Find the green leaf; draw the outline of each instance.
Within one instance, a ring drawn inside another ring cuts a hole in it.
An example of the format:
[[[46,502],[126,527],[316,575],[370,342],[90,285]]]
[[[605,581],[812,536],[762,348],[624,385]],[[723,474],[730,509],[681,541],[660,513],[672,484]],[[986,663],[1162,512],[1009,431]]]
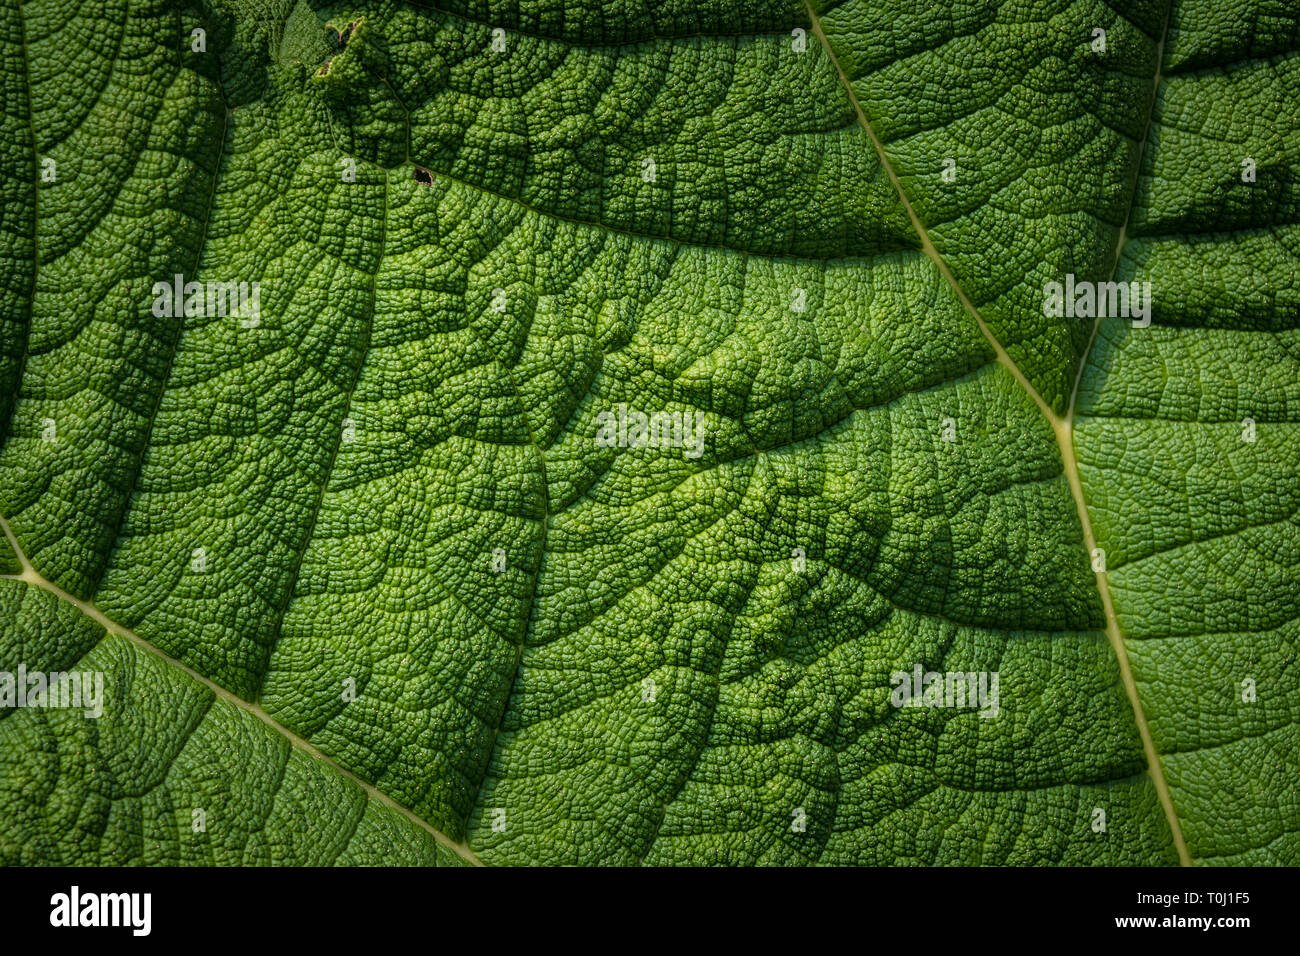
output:
[[[1300,79],[1296,16],[1276,0],[980,1],[941,11],[901,0],[554,3],[130,2],[111,12],[47,0],[3,0],[0,269],[0,671],[102,677],[96,706],[0,708],[0,863],[1152,864],[1297,862],[1296,462]],[[1047,314],[1046,287],[1070,274],[1079,282],[1151,282],[1150,320]],[[981,700],[897,707],[899,684],[926,673],[971,675]],[[638,413],[669,423],[649,445],[626,440]]]
[[[1293,864],[1300,853],[1300,795],[1293,784],[1300,769],[1300,695],[1294,666],[1300,641],[1300,536],[1297,531],[1300,485],[1300,200],[1295,178],[1300,154],[1300,57],[1277,55],[1282,18],[1263,16],[1257,35],[1207,28],[1172,32],[1162,81],[1118,277],[1160,288],[1149,329],[1103,319],[1080,385],[1076,439],[1080,471],[1099,541],[1108,551],[1110,586],[1137,685],[1189,847],[1205,863]],[[1242,181],[1244,158],[1255,161],[1255,182]],[[1294,47],[1297,14],[1291,10],[1289,34]],[[1189,24],[1204,4],[1189,4]]]

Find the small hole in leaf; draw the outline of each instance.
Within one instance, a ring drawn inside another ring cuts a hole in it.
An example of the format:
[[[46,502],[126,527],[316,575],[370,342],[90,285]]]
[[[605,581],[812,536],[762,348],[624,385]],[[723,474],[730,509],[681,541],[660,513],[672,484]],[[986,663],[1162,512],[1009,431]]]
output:
[[[433,181],[431,173],[427,169],[420,167],[416,167],[414,171],[414,180],[419,183],[431,186]]]
[[[338,36],[340,49],[345,49],[350,38],[360,21],[354,21],[342,30]]]

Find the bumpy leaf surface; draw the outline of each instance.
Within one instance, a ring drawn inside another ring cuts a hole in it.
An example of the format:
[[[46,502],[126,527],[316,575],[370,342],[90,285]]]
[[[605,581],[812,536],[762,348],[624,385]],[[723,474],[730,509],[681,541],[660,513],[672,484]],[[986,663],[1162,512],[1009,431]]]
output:
[[[1300,691],[1296,679],[1300,482],[1300,26],[1287,0],[846,0],[442,0],[0,1],[0,517],[0,672],[102,672],[103,715],[52,707],[0,708],[0,863],[1160,864],[1300,861]],[[1150,321],[1046,315],[1043,289],[1068,273],[1085,282],[1150,282]],[[1000,709],[893,706],[894,673],[996,672]],[[698,448],[598,441],[608,417],[633,409],[697,423]],[[257,310],[159,308],[155,283],[257,283]]]

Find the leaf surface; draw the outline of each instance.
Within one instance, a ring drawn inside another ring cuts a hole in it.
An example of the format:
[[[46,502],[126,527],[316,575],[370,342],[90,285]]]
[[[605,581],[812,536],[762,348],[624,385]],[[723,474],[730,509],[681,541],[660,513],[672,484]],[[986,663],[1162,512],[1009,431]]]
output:
[[[102,672],[103,716],[56,708],[0,709],[0,861],[19,863],[1139,864],[1296,862],[1296,536],[1297,90],[1296,16],[1274,1],[972,2],[951,9],[890,0],[607,3],[218,2],[198,7],[132,0],[106,8],[4,0],[0,256],[0,509],[0,670]],[[1063,277],[1151,282],[1151,323],[1045,315],[1044,286]],[[997,673],[999,709],[893,706],[894,674]],[[177,277],[205,284],[258,283],[258,311],[159,309],[155,284]],[[641,447],[597,441],[603,426],[636,411],[678,417],[680,440]]]

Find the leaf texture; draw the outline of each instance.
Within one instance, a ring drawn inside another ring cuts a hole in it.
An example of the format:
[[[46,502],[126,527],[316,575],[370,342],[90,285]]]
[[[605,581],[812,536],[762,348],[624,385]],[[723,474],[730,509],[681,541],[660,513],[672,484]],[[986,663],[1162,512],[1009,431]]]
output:
[[[1297,861],[1297,377],[1299,60],[1296,15],[1277,0],[1005,0],[936,5],[887,0],[690,2],[222,2],[3,0],[0,269],[0,670],[102,672],[104,712],[0,707],[0,862],[32,864],[1277,864]],[[1150,282],[1150,321],[1046,315],[1044,288],[1069,272],[1081,282]],[[895,673],[996,673],[1000,708],[894,707]],[[256,310],[160,309],[156,282],[256,283]],[[676,417],[680,442],[598,442],[603,427],[637,412]]]

